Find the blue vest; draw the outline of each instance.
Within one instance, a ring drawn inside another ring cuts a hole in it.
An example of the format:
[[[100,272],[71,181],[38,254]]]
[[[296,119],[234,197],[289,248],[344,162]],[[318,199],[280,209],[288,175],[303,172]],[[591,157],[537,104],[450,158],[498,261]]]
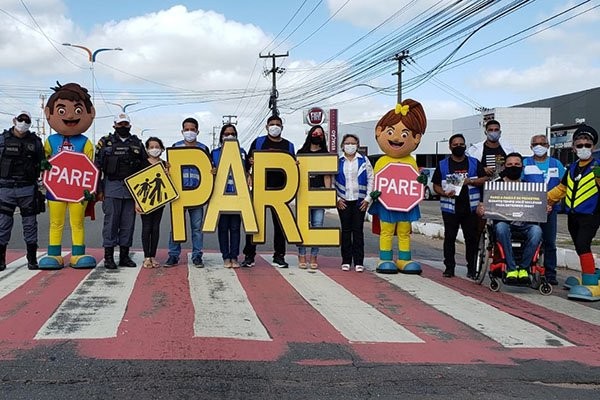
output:
[[[255,149],[258,150],[262,150],[265,142],[267,138],[267,136],[261,136],[256,139]],[[288,140],[289,149],[289,153],[292,155],[296,154],[295,153],[294,147],[292,143],[289,141]]]
[[[184,189],[190,189],[198,187],[200,183],[200,171],[195,167],[182,167],[182,185]],[[196,147],[202,149],[208,153],[208,148],[203,144],[199,142],[196,142]],[[172,147],[184,147],[186,142],[182,140],[175,143]]]
[[[523,172],[522,181],[526,182],[530,182],[545,183],[545,176],[544,171],[539,168],[533,157],[527,157],[523,159],[523,165],[524,167]],[[560,184],[562,176],[553,176],[548,179],[547,186],[547,190],[550,190]],[[550,156],[548,159],[549,164],[549,168],[555,168],[559,170],[562,165],[558,160]],[[536,168],[526,168],[534,166],[538,168],[536,172]]]
[[[474,186],[468,185],[469,203],[471,211],[475,211],[480,201],[480,189]],[[440,203],[441,211],[444,212],[454,214],[455,212],[455,202],[456,198],[452,198],[441,196],[440,199]],[[468,164],[468,172],[467,172],[469,179],[474,180],[478,178],[477,173],[477,161],[475,158],[467,156]],[[440,162],[440,171],[442,178],[442,187],[449,173],[449,157]],[[458,196],[459,192],[455,195]]]
[[[367,196],[367,191],[368,179],[366,163],[365,157],[357,155],[358,163],[358,175],[359,201],[364,200]],[[339,158],[338,168],[338,172],[336,176],[335,185],[337,191],[340,196],[345,199],[346,191],[346,181],[344,171],[344,163],[346,162],[346,158],[343,156]]]
[[[579,173],[577,172],[578,166],[578,162],[573,162],[570,167],[567,178],[567,187],[565,201],[566,211],[581,214],[597,214],[599,206],[599,192],[593,169],[599,165],[597,160],[593,160]]]
[[[232,174],[229,174],[226,187],[225,193],[236,193],[235,187],[235,183]],[[222,151],[222,147],[213,150],[211,154],[214,166],[218,167]],[[244,149],[240,148],[240,154],[243,166],[245,163],[246,157],[246,153]]]

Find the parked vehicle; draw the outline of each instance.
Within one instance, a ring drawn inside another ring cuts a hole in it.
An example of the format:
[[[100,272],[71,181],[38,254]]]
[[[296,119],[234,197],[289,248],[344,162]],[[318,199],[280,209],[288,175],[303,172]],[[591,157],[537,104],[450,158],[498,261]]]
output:
[[[435,169],[436,168],[421,168],[420,172],[428,176],[428,180],[427,184],[425,188],[424,199],[427,200],[432,200],[439,197],[435,192],[433,188],[433,185],[432,180]]]

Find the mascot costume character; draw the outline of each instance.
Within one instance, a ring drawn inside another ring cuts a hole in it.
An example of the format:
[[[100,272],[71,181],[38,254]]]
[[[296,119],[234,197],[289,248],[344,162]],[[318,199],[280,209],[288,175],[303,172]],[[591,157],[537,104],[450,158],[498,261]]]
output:
[[[50,126],[56,133],[49,136],[44,145],[46,158],[49,158],[62,151],[70,151],[84,153],[89,159],[93,161],[94,147],[90,140],[82,134],[90,127],[95,117],[95,111],[88,90],[75,83],[69,83],[61,86],[57,81],[57,87],[51,89],[55,92],[49,97],[45,110],[45,116]],[[49,236],[48,255],[41,259],[39,265],[41,269],[59,269],[64,267],[64,262],[61,255],[62,247],[62,237],[66,212],[68,208],[72,240],[72,249],[70,263],[72,268],[93,268],[97,265],[95,258],[90,255],[85,254],[85,243],[84,219],[88,201],[93,199],[92,195],[85,193],[85,200],[80,203],[74,203],[55,200],[49,192],[47,194],[50,224],[49,229]],[[51,166],[47,165],[46,170]]]
[[[378,122],[375,129],[375,138],[384,155],[377,161],[374,167],[375,175],[390,163],[408,164],[418,171],[416,161],[411,154],[418,146],[421,141],[426,129],[427,122],[425,113],[421,104],[411,99],[406,99],[394,109],[386,113]],[[410,239],[411,229],[411,222],[420,219],[420,211],[418,205],[406,212],[395,211],[386,209],[381,202],[377,201],[380,191],[373,191],[370,196],[375,200],[369,209],[369,213],[378,218],[380,225],[380,260],[376,271],[380,273],[397,273],[418,274],[422,273],[420,264],[411,259]],[[393,249],[393,238],[395,233],[398,237],[398,257],[394,264]],[[427,176],[422,175],[418,177],[419,182],[427,184]]]

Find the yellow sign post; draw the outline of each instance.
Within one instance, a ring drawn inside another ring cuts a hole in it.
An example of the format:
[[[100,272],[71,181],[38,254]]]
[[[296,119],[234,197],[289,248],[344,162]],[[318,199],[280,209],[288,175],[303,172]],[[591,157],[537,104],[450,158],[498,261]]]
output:
[[[169,176],[159,162],[146,168],[126,178],[125,182],[129,191],[144,215],[178,198],[179,196]]]

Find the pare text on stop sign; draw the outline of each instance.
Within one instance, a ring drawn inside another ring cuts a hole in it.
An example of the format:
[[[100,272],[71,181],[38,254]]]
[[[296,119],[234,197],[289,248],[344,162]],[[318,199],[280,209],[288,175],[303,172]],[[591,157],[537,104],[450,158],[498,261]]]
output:
[[[90,171],[83,171],[75,169],[60,168],[53,165],[50,170],[48,174],[48,181],[51,182],[62,183],[71,186],[77,186],[87,188],[93,187],[94,183],[94,173]]]
[[[420,189],[421,191],[422,184],[415,180],[408,180],[396,178],[397,179],[389,179],[385,177],[379,177],[378,182],[378,187],[377,189],[383,193],[404,196],[416,197],[421,195]]]

